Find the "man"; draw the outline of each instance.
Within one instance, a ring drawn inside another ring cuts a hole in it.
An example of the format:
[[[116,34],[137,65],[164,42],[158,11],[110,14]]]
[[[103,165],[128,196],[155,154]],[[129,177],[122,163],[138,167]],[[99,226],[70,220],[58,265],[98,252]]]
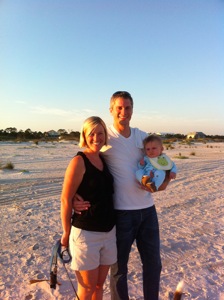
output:
[[[120,91],[113,94],[110,101],[110,112],[114,120],[113,125],[108,128],[108,146],[102,149],[104,157],[111,172],[114,177],[114,186],[115,190],[114,199],[114,205],[116,213],[116,227],[118,259],[116,264],[111,267],[111,300],[129,300],[127,278],[128,268],[128,260],[132,245],[135,240],[141,258],[143,271],[143,291],[145,300],[158,300],[161,268],[159,227],[158,222],[157,215],[152,196],[147,188],[139,185],[136,181],[135,174],[138,166],[138,162],[143,156],[143,140],[148,134],[136,128],[130,128],[130,122],[133,111],[133,100],[130,94],[124,91]],[[160,188],[160,190],[165,189],[168,183],[168,179]],[[82,209],[89,203],[83,202]],[[77,211],[78,206],[74,205]]]

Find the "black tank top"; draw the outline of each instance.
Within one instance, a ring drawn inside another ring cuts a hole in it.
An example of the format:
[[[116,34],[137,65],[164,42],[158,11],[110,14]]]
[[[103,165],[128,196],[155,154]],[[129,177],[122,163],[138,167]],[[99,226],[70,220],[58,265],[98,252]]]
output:
[[[79,152],[76,154],[82,156],[84,161],[86,170],[81,183],[77,191],[78,194],[86,201],[90,201],[91,207],[86,211],[84,211],[80,214],[74,213],[72,223],[73,226],[86,230],[91,231],[107,232],[111,230],[115,224],[115,220],[113,202],[113,178],[102,156],[100,156],[103,162],[103,170],[101,171],[94,166],[89,160],[83,152]]]

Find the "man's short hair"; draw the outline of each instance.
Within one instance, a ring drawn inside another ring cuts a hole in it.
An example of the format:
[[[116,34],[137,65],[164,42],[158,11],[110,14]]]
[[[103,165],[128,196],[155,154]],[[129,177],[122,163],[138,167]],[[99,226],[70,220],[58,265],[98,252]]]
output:
[[[112,109],[117,98],[120,98],[129,99],[131,103],[132,109],[133,107],[133,99],[131,95],[131,94],[126,91],[119,91],[115,92],[112,96],[110,100],[110,109]]]

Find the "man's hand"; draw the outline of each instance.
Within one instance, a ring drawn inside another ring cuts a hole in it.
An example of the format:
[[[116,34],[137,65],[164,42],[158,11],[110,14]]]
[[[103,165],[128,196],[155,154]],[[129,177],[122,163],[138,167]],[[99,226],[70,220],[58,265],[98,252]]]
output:
[[[169,183],[171,179],[170,178],[170,171],[166,171],[166,176],[163,183],[161,184],[158,190],[159,191],[165,190]]]
[[[169,178],[171,179],[175,179],[176,177],[176,173],[172,172],[170,172]]]
[[[138,181],[139,188],[145,191],[152,193],[155,192],[153,190],[142,184],[141,185]]]
[[[142,189],[148,192],[152,193],[165,190],[169,183],[171,179],[170,178],[170,173],[168,170],[166,173],[166,176],[163,183],[160,186],[158,190],[159,191],[155,191],[149,188],[146,187],[148,186],[145,186],[139,183],[140,190],[141,189]]]
[[[76,194],[75,195],[73,199],[73,206],[72,204],[75,213],[77,214],[81,214],[82,211],[88,210],[91,205],[90,204],[88,201],[84,201],[84,200],[80,195]]]

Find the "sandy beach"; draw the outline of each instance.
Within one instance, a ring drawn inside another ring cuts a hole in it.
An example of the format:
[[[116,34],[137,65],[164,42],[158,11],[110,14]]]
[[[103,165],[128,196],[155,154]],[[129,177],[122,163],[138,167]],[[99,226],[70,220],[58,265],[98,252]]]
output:
[[[74,299],[75,295],[63,265],[59,261],[58,274],[58,281],[62,284],[52,291],[47,281],[30,284],[31,279],[49,279],[50,260],[52,248],[61,235],[60,208],[60,196],[65,170],[70,160],[78,150],[78,146],[73,142],[61,142],[41,142],[37,145],[32,142],[20,143],[0,142],[0,161],[3,165],[10,161],[14,166],[13,170],[0,169],[0,209],[1,215],[0,228],[1,232],[0,251],[0,299],[9,300],[45,300],[58,299],[69,300]],[[177,142],[172,149],[163,151],[175,161],[178,169],[177,179],[172,181],[166,190],[153,194],[159,218],[161,238],[161,252],[163,268],[161,276],[160,299],[172,299],[172,295],[179,281],[184,280],[184,294],[182,299],[198,299],[224,300],[224,172],[224,143],[195,143],[191,146]],[[142,289],[141,263],[135,245],[131,253],[129,264],[129,292],[131,300],[143,300]],[[110,300],[109,274],[105,284],[104,299]],[[76,280],[74,275],[67,263],[66,267],[75,287]],[[175,158],[180,155],[188,157],[184,159]]]

